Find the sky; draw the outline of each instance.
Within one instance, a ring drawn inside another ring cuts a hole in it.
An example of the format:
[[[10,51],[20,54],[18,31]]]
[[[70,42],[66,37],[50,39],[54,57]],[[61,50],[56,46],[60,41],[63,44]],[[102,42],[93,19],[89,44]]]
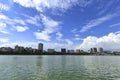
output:
[[[120,0],[0,0],[0,46],[4,46],[6,47],[8,46],[13,47],[16,45],[20,45],[20,46],[37,48],[38,43],[43,43],[44,45],[44,49],[53,48],[57,50],[60,50],[60,48],[75,49],[80,49],[87,50],[93,47],[98,47],[96,48],[102,47],[106,50],[120,50]]]

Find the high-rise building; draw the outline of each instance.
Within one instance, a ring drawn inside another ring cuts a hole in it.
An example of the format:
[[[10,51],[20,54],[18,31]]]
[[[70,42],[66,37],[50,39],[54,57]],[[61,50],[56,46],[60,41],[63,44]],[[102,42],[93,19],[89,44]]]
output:
[[[93,48],[93,53],[97,53],[97,48]]]
[[[78,50],[77,48],[76,53],[80,53],[81,52],[79,48]]]
[[[105,52],[104,51],[102,47],[100,48],[99,49],[100,54],[101,53]]]
[[[93,53],[93,48],[91,48],[90,51],[90,53]]]
[[[43,45],[44,44],[40,43],[38,45],[38,50],[42,51],[43,53]]]
[[[66,49],[65,48],[61,48],[61,53],[66,53]]]

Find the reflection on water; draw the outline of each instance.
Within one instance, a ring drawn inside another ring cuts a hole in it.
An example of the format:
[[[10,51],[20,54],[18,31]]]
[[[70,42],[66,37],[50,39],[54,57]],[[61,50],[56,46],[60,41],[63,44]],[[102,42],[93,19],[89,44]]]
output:
[[[63,55],[61,56],[0,56],[0,80],[120,80],[120,57],[114,56],[69,56]]]

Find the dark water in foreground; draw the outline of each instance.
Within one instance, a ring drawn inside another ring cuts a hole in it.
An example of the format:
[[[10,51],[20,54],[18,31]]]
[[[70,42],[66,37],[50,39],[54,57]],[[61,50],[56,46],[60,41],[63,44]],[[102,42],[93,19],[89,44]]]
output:
[[[120,56],[70,56],[66,55],[60,56],[51,56],[45,55],[47,56],[0,56],[0,80],[120,80]]]

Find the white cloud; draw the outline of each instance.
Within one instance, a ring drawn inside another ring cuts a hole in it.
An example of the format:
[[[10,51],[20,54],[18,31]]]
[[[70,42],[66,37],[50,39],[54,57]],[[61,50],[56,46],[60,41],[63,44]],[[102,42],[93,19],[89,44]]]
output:
[[[120,34],[120,31],[116,31],[118,32],[115,32],[115,34]]]
[[[25,21],[21,19],[17,19],[17,18],[12,19],[5,15],[1,14],[0,15],[0,21],[1,21],[12,26],[16,24],[26,25]]]
[[[42,22],[44,26],[44,30],[41,32],[36,32],[34,33],[37,39],[45,40],[46,41],[50,41],[51,36],[49,35],[58,31],[59,31],[60,26],[60,22],[58,21],[56,21],[52,19],[41,14],[41,16]]]
[[[108,20],[110,20],[113,16],[114,18],[115,14],[111,14],[113,15],[109,15],[96,19],[92,20],[89,22],[84,26],[83,25],[82,29],[79,31],[82,32],[88,31],[88,30],[101,24]]]
[[[58,32],[56,34],[57,37],[56,38],[57,40],[61,40],[61,39],[63,35],[62,33]]]
[[[74,29],[72,29],[71,32],[73,33],[77,33],[78,32],[76,28]]]
[[[83,39],[83,43],[78,46],[77,48],[78,48],[82,49],[87,50],[93,47],[102,47],[107,50],[118,50],[119,49],[120,51],[120,33],[115,33],[117,32],[113,33],[109,33],[108,35],[100,37],[90,36],[86,37],[88,38]]]
[[[24,41],[18,41],[14,42],[4,43],[0,45],[2,47],[12,47],[13,48],[17,45],[26,47],[30,47],[37,48],[38,42],[34,42]]]
[[[99,0],[98,0],[98,3],[102,3],[101,4],[98,8],[100,12],[99,11],[98,15],[102,15],[104,13],[109,10],[111,5],[114,5],[114,2],[118,2],[113,0],[108,1],[106,5],[103,5],[106,3],[102,4],[103,1]]]
[[[0,11],[3,10],[8,11],[10,8],[8,5],[1,3],[0,4]]]
[[[17,23],[22,25],[26,25],[25,21],[21,19],[13,19],[14,23]]]
[[[12,0],[17,3],[18,3],[23,6],[25,7],[29,7],[34,8],[37,10],[42,12],[45,8],[50,9],[57,9],[64,10],[68,9],[73,6],[73,5],[78,4],[78,0]]]
[[[83,40],[82,37],[81,39],[79,34],[75,34],[74,36],[75,36],[74,40]]]
[[[80,35],[79,34],[75,34],[75,37],[79,37]]]
[[[19,32],[23,32],[29,29],[27,26],[14,26],[14,30],[15,29]]]
[[[0,32],[3,33],[9,34],[7,33],[9,33],[8,30],[8,26],[7,25],[11,26],[10,27],[9,26],[10,30],[14,30],[15,28],[18,32],[22,32],[28,30],[26,29],[30,29],[25,25],[27,25],[25,21],[21,19],[16,18],[12,19],[6,16],[7,15],[0,14],[0,22],[1,20],[0,27]],[[18,25],[23,25],[21,26]],[[19,26],[16,26],[17,25]]]
[[[115,24],[109,26],[112,27],[120,26],[120,23],[117,23]]]
[[[34,8],[39,11],[42,12],[46,9],[51,9],[64,11],[69,9],[76,5],[79,5],[81,8],[86,7],[93,3],[93,0],[13,0],[13,2],[17,3],[23,6],[23,7],[27,7]]]
[[[2,14],[0,14],[0,19],[4,20],[7,19],[8,19],[8,17]]]
[[[63,48],[70,49],[74,49],[76,47],[72,44],[70,44],[66,43],[68,44],[62,43],[44,43],[45,49],[49,49],[48,48],[57,50],[58,51],[62,50],[60,49]],[[48,45],[49,45],[49,46],[48,47]]]
[[[44,32],[35,32],[34,34],[36,37],[36,39],[45,40],[46,41],[50,41],[50,35],[48,33]]]
[[[4,43],[9,42],[9,39],[5,38],[0,38],[0,43]]]
[[[36,15],[32,17],[27,15],[22,15],[28,18],[25,20],[25,21],[30,24],[37,25],[35,26],[40,26],[40,21],[39,23],[40,17],[39,15]]]
[[[67,39],[64,40],[66,41],[68,45],[73,45],[73,42],[71,40]]]
[[[0,32],[6,34],[8,34],[9,33],[6,28],[6,24],[1,22],[0,23]]]
[[[82,38],[76,37],[75,36],[74,40],[84,40]]]
[[[42,22],[45,27],[45,31],[48,33],[50,33],[57,32],[60,26],[58,26],[62,23],[58,21],[56,21],[48,17],[41,14]]]

